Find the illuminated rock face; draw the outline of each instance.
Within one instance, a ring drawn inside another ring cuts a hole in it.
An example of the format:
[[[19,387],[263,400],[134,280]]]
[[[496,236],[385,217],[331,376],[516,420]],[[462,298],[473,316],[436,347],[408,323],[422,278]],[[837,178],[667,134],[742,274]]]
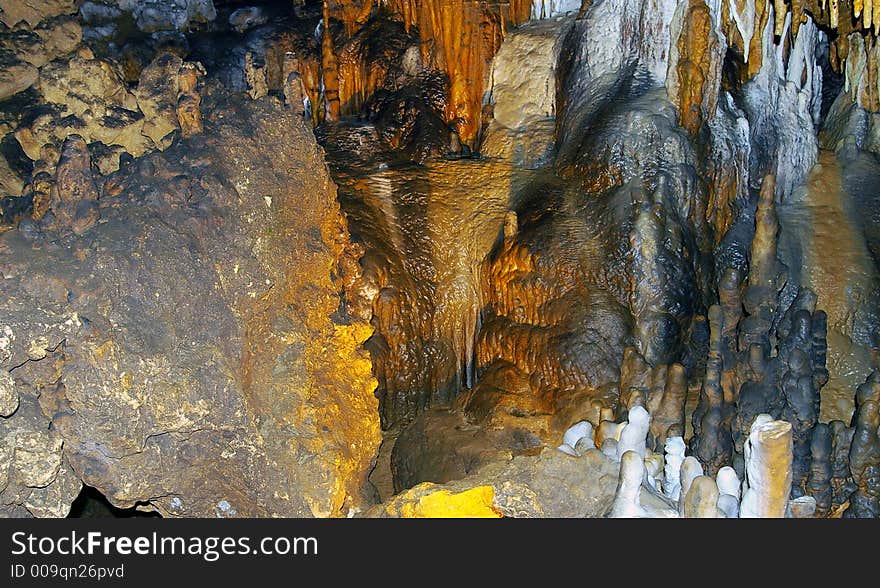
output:
[[[213,96],[206,106],[205,132],[145,157],[109,177],[93,175],[84,141],[74,135],[65,141],[55,173],[55,188],[45,215],[0,235],[3,274],[0,319],[0,369],[12,377],[1,380],[4,417],[0,429],[4,469],[0,506],[5,514],[62,517],[84,481],[122,508],[144,501],[168,516],[343,516],[362,505],[361,491],[379,442],[379,416],[369,355],[360,347],[373,331],[365,321],[350,316],[342,299],[359,254],[352,247],[327,170],[307,125],[277,102]],[[16,396],[20,406],[10,418],[7,413]],[[58,249],[50,244],[59,239],[70,246]]]
[[[490,81],[485,98],[484,115],[486,119],[480,146],[481,154],[488,157],[498,157],[523,167],[532,168],[551,163],[554,155],[556,102],[556,69],[566,30],[571,26],[571,19],[551,19],[527,24],[509,31],[492,63]],[[523,67],[523,63],[528,63],[530,67]]]
[[[382,4],[394,17],[402,22],[407,32],[417,29],[421,43],[422,63],[447,75],[450,84],[445,116],[446,122],[454,126],[464,143],[474,146],[480,128],[483,93],[487,85],[491,61],[502,41],[507,28],[529,20],[532,7],[528,0],[499,3],[470,0],[391,0]],[[369,89],[375,87],[377,73],[367,61],[360,61],[343,68],[339,45],[354,37],[369,21],[374,5],[373,0],[329,0],[324,3],[325,23],[333,19],[342,22],[344,35],[341,40],[333,39],[325,32],[323,37],[322,58],[329,116],[331,120],[342,114],[355,112],[347,96],[369,94]]]

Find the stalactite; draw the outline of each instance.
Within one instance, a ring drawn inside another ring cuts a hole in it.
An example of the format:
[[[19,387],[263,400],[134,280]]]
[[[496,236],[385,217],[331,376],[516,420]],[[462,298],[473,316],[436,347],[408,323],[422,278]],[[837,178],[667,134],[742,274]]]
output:
[[[672,25],[672,43],[666,85],[669,98],[677,108],[681,125],[696,137],[701,125],[715,115],[718,103],[724,48],[716,32],[710,10],[703,0],[689,0],[678,5]]]
[[[329,30],[330,14],[329,0],[323,0],[323,20],[324,24],[321,45],[321,55],[322,77],[325,113],[324,118],[331,121],[337,120],[340,115],[339,82],[337,60],[334,50],[332,35]]]
[[[508,27],[521,24],[531,17],[532,0],[513,0],[509,2],[481,2],[477,0],[384,0],[381,4],[395,18],[401,21],[407,34],[417,27],[422,44],[422,59],[425,64],[447,74],[450,85],[446,122],[455,126],[462,141],[473,147],[480,129],[483,93],[488,81],[489,66],[503,39]],[[327,118],[333,120],[341,114],[350,113],[376,89],[376,72],[370,63],[355,59],[344,60],[334,46],[329,25],[331,19],[342,22],[345,38],[352,39],[376,11],[373,0],[326,0],[324,4],[324,23],[322,45],[323,80],[328,112]],[[350,106],[350,97],[357,98]]]

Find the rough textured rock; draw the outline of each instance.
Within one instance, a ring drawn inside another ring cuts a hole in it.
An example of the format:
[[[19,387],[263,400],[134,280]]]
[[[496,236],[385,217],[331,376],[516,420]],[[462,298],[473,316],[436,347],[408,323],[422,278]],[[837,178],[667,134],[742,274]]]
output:
[[[573,457],[551,448],[546,448],[539,455],[517,457],[507,462],[489,464],[466,478],[441,485],[426,483],[399,494],[390,501],[366,511],[364,517],[389,517],[406,516],[408,512],[418,512],[418,506],[426,497],[442,491],[444,496],[454,495],[480,488],[484,489],[483,497],[491,497],[491,506],[486,498],[483,502],[484,506],[505,517],[601,517],[608,512],[613,503],[619,467],[596,450],[590,450],[580,457]]]
[[[40,70],[39,90],[45,103],[32,105],[25,111],[20,125],[15,131],[15,136],[27,156],[35,161],[41,160],[41,150],[48,144],[58,146],[71,134],[78,134],[90,145],[99,143],[112,149],[117,148],[136,157],[156,148],[162,149],[170,145],[173,138],[171,134],[179,129],[181,101],[181,77],[193,78],[192,72],[199,72],[198,65],[184,62],[172,53],[160,53],[151,65],[146,68],[134,92],[130,91],[115,65],[105,60],[94,58],[90,51],[84,50],[70,59],[55,60]],[[183,106],[185,124],[198,119],[198,93],[191,79]],[[101,166],[104,174],[119,168],[118,152]],[[199,129],[194,123],[188,130]]]
[[[38,71],[34,66],[19,59],[11,52],[4,49],[0,49],[0,100],[8,98],[31,87],[37,82],[39,75]]]
[[[11,28],[23,21],[32,27],[36,27],[41,22],[48,18],[76,13],[76,6],[74,0],[1,0],[0,5],[0,22]]]
[[[484,99],[483,112],[491,111],[491,117],[483,131],[480,151],[483,156],[502,158],[523,167],[537,167],[549,163],[553,155],[556,107],[556,68],[563,39],[571,25],[571,19],[554,20],[526,24],[508,33],[492,63],[490,86]],[[523,67],[523,63],[528,63],[529,67]]]
[[[62,516],[84,481],[121,508],[143,503],[171,516],[342,516],[362,503],[361,491],[379,442],[378,414],[369,359],[360,348],[373,329],[345,313],[337,267],[350,242],[327,171],[308,128],[276,101],[244,102],[219,95],[212,102],[205,133],[137,161],[95,184],[81,140],[66,143],[56,175],[59,204],[71,203],[76,213],[85,201],[101,219],[71,235],[77,221],[51,207],[39,221],[25,219],[17,229],[0,234],[3,279],[0,283],[0,368],[12,375],[22,407],[0,422],[5,451],[15,456],[0,498],[5,513]]]
[[[212,0],[95,0],[86,4],[92,5],[81,11],[93,18],[97,16],[106,14],[113,15],[120,11],[129,13],[140,30],[149,33],[168,30],[181,31],[187,30],[200,24],[212,21],[218,16]]]
[[[399,491],[411,488],[423,482],[444,483],[466,477],[488,463],[509,460],[514,455],[542,445],[541,440],[527,431],[507,430],[496,431],[469,424],[458,414],[446,411],[434,410],[422,414],[403,430],[397,439],[390,458],[395,490]]]

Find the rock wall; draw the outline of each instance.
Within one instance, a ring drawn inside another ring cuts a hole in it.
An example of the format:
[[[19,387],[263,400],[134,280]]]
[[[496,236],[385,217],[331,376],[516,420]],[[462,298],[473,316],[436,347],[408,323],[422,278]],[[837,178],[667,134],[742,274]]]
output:
[[[64,140],[48,210],[38,219],[23,218],[18,228],[0,234],[3,274],[0,316],[3,417],[0,424],[4,460],[0,504],[7,515],[63,516],[83,483],[99,489],[115,506],[154,509],[168,516],[341,516],[365,503],[362,491],[379,442],[378,411],[369,356],[360,348],[373,329],[347,313],[342,294],[353,250],[324,162],[305,123],[273,100],[252,101],[215,94],[206,110],[205,132],[137,160],[105,178],[93,174],[85,141],[74,134]]]

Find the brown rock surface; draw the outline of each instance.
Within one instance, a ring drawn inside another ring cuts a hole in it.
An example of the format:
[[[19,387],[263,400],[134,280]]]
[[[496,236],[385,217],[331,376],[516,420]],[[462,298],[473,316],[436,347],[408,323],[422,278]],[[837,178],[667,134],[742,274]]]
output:
[[[87,186],[84,167],[64,163],[88,157],[73,143],[63,150],[55,184],[61,202],[88,201],[100,212],[100,221],[73,235],[66,231],[68,219],[50,209],[41,221],[29,221],[0,235],[0,368],[12,376],[22,406],[11,417],[0,419],[4,472],[0,492],[0,510],[9,515],[63,516],[83,482],[100,490],[115,506],[128,507],[142,501],[170,516],[340,516],[361,505],[361,490],[380,440],[377,404],[369,358],[359,348],[373,328],[340,310],[340,286],[334,277],[349,238],[324,162],[306,125],[275,101],[245,102],[218,97],[205,124],[206,132],[162,152],[148,155],[99,183],[95,199],[72,198],[73,186]],[[83,182],[64,182],[69,167]]]
[[[537,455],[519,456],[509,461],[489,464],[466,478],[442,485],[424,483],[396,496],[384,504],[369,509],[363,516],[382,518],[405,516],[419,516],[427,499],[428,504],[449,503],[451,497],[459,496],[458,506],[466,506],[470,512],[461,513],[457,516],[474,516],[473,507],[475,502],[505,517],[601,517],[607,513],[613,501],[618,479],[618,466],[596,450],[587,451],[581,458],[573,457],[554,449],[546,448]],[[454,512],[447,511],[440,516],[455,516]],[[480,493],[461,494],[481,488]],[[427,497],[439,492],[443,494],[432,499]],[[463,500],[469,496],[480,500]],[[486,502],[487,497],[491,499],[491,505]]]

